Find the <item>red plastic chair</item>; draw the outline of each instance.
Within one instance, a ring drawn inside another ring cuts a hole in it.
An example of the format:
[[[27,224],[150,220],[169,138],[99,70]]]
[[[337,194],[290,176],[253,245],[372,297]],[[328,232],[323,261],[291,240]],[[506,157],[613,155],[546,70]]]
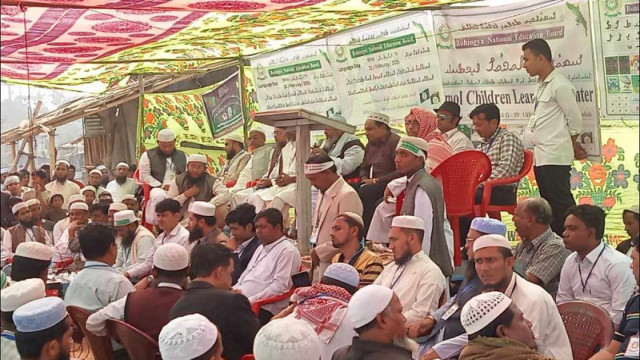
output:
[[[80,328],[82,333],[87,338],[92,353],[95,360],[113,360],[114,356],[110,338],[105,336],[97,336],[86,329],[86,323],[87,319],[91,314],[91,312],[81,308],[73,306],[67,306],[67,311],[75,324]]]
[[[244,355],[241,359],[242,360],[255,360],[255,358],[253,354],[248,354]]]
[[[446,206],[447,216],[451,224],[454,234],[454,264],[457,266],[461,265],[460,234],[460,217],[475,217],[474,200],[477,186],[489,177],[491,173],[491,162],[487,155],[480,151],[474,150],[458,152],[445,160],[432,170],[431,175],[441,182],[443,189],[444,199]]]
[[[599,349],[603,349],[607,347],[611,341],[614,329],[613,323],[607,311],[597,305],[583,301],[571,301],[557,305],[558,309],[568,335],[572,350],[574,360],[579,360],[588,359],[596,353]]]
[[[491,190],[496,186],[506,185],[514,183],[517,183],[529,173],[533,165],[533,151],[526,149],[524,152],[524,160],[523,165],[519,173],[515,176],[508,178],[496,179],[485,182],[484,187],[482,203],[478,206],[476,206],[476,216],[483,217],[488,213],[490,218],[501,220],[501,216],[500,212],[503,211],[513,215],[517,204],[509,205],[490,205]]]
[[[159,358],[159,349],[158,344],[155,340],[145,333],[125,322],[117,320],[110,319],[106,321],[106,325],[109,335],[124,346],[128,354],[130,359],[143,360],[153,360]]]
[[[153,232],[153,227],[151,224],[147,224],[146,219],[146,206],[150,198],[151,186],[148,184],[141,181],[139,177],[139,168],[137,168],[134,173],[133,176],[134,181],[139,185],[143,187],[143,201],[141,205],[141,210],[142,212],[141,217],[141,221],[142,225],[148,229]]]

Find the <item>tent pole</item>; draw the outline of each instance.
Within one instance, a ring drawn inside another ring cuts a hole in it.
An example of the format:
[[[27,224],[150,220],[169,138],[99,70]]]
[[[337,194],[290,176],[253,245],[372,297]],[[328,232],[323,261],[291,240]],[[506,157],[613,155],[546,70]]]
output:
[[[245,147],[248,142],[248,135],[251,123],[251,120],[249,115],[248,106],[249,105],[245,106],[245,99],[247,104],[249,103],[249,96],[244,85],[244,79],[245,75],[244,68],[244,58],[241,53],[238,58],[239,76],[240,87],[242,103],[241,102],[244,121],[243,122],[243,136],[245,140]]]
[[[55,164],[56,160],[56,150],[55,133],[55,129],[54,129],[49,132],[48,131],[49,147],[49,155],[51,167]]]
[[[10,142],[11,156],[12,159],[16,159],[15,158],[17,154],[16,142],[15,140]]]
[[[35,152],[34,150],[35,146],[34,144],[35,140],[35,136],[32,130],[28,138],[29,152],[30,154],[28,155],[27,162],[25,165],[25,169],[27,167],[32,174],[35,170]],[[31,115],[30,121],[29,122],[29,126],[32,127],[35,122],[40,109],[42,104],[39,100],[34,111]]]

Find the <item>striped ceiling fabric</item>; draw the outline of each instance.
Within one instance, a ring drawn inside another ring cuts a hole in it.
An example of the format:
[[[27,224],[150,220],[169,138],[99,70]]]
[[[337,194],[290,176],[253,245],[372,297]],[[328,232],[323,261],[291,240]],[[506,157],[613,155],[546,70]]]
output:
[[[92,83],[100,91],[123,84],[131,74],[176,73],[187,71],[219,61],[271,51],[324,37],[334,33],[407,11],[435,7],[461,0],[435,0],[429,1],[407,0],[229,0],[49,0],[23,1],[3,0],[0,13],[1,67],[2,81],[49,87],[71,88]]]

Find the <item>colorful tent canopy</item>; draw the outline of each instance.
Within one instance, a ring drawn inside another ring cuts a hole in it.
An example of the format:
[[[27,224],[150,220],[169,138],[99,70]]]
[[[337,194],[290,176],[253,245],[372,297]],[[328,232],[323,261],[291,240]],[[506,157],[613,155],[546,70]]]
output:
[[[320,38],[333,33],[397,14],[402,11],[436,7],[461,0],[217,0],[39,0],[29,1],[3,0],[1,10],[1,70],[2,82],[28,83],[38,86],[67,88],[100,81],[99,92],[124,83],[130,74],[180,72],[196,68],[213,62],[271,51]]]

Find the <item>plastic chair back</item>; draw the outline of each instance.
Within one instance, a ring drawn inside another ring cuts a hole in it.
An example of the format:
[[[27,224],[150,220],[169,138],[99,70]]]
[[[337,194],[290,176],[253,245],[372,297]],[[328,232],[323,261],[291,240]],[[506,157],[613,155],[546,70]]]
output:
[[[248,354],[244,355],[241,359],[242,360],[255,360],[255,358],[253,354]]]
[[[599,306],[585,301],[572,301],[557,305],[562,319],[570,341],[574,358],[576,360],[588,359],[600,349],[606,348],[611,341],[614,329],[612,320],[606,310]]]
[[[446,159],[431,171],[431,175],[440,181],[442,185],[447,214],[450,216],[465,216],[474,214],[474,203],[475,193],[478,185],[488,178],[491,173],[491,162],[487,155],[477,150],[461,151],[453,155]]]
[[[146,222],[146,206],[150,198],[150,193],[151,189],[150,185],[141,181],[139,177],[139,168],[137,168],[134,173],[133,176],[134,181],[138,184],[143,188],[143,200],[141,206],[141,225],[153,232],[153,226],[152,226]]]
[[[81,308],[73,306],[67,306],[67,311],[73,321],[81,330],[84,337],[88,340],[91,351],[95,360],[113,360],[114,356],[110,338],[105,336],[97,336],[86,329],[86,323],[87,319],[91,314],[91,312]]]
[[[130,359],[143,360],[153,360],[157,358],[159,353],[158,342],[145,333],[125,322],[111,319],[106,321],[106,325],[109,335],[124,346],[128,354]]]

